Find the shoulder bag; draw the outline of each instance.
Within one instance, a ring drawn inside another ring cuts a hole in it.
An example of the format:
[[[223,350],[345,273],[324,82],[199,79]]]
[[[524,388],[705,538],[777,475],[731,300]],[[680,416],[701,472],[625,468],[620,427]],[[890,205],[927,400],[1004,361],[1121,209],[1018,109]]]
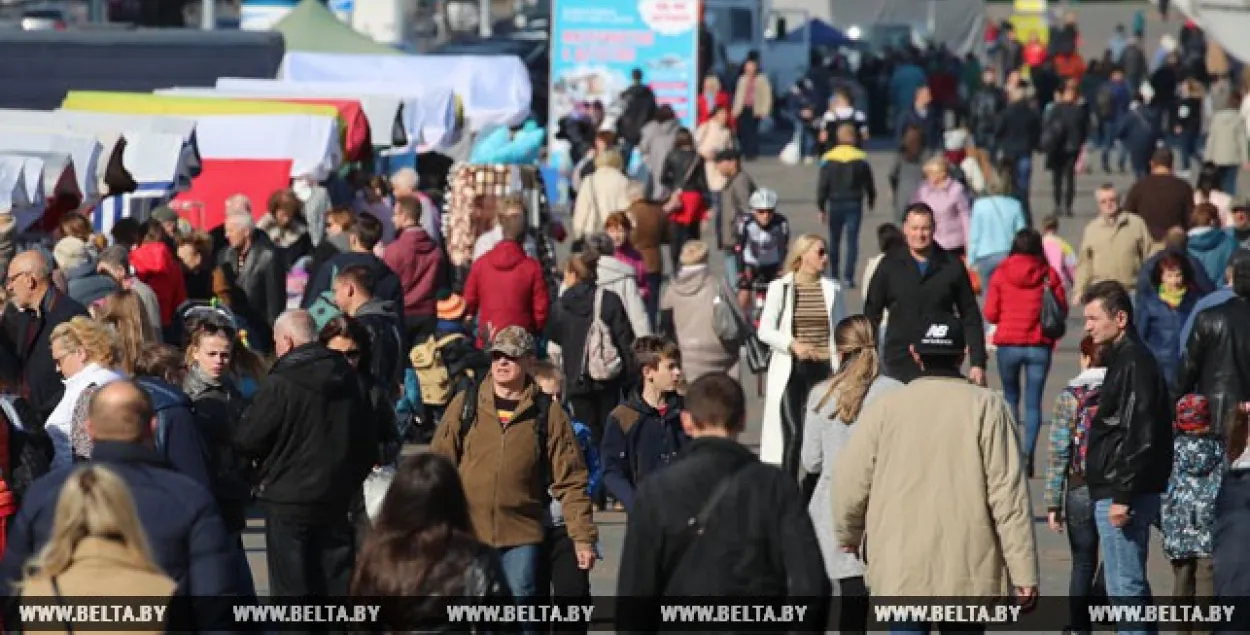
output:
[[[1066,331],[1067,309],[1059,303],[1050,285],[1050,278],[1049,273],[1044,278],[1043,285],[1042,307],[1039,322],[1042,335],[1050,339],[1055,340],[1062,338]]]
[[[685,188],[694,172],[702,163],[702,159],[696,153],[689,166],[683,178],[665,202],[663,208],[666,213],[671,214],[681,210],[682,206],[682,200],[681,196]]]

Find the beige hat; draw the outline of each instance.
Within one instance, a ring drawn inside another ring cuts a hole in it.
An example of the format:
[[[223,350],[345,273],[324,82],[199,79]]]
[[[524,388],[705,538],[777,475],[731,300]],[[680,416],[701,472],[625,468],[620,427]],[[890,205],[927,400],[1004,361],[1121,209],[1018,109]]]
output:
[[[53,253],[57,267],[66,271],[80,266],[88,262],[90,258],[86,243],[77,237],[65,236],[55,245]]]

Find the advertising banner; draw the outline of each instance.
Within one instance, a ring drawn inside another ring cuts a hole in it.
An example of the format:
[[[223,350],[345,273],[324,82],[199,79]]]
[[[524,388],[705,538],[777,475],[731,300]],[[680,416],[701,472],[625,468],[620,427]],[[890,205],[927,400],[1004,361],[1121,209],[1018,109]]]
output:
[[[631,71],[636,68],[643,72],[644,81],[653,90],[660,105],[670,105],[684,126],[693,129],[695,124],[698,64],[699,0],[553,0],[552,47],[551,56],[549,129],[555,132],[559,120],[575,111],[583,112],[588,104],[600,101],[608,114],[620,112],[622,92],[629,88]]]

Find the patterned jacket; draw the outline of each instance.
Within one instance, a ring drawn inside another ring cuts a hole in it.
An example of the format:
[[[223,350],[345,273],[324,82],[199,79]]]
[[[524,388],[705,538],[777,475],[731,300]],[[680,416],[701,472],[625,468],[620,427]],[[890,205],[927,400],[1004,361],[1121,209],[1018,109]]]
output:
[[[1049,437],[1049,462],[1046,469],[1044,501],[1047,510],[1063,510],[1064,495],[1068,488],[1072,438],[1077,421],[1077,411],[1079,404],[1077,389],[1097,387],[1101,384],[1105,375],[1105,368],[1097,368],[1084,371],[1070,382],[1056,399],[1052,415]]]
[[[1200,557],[1211,557],[1213,553],[1213,530],[1216,514],[1215,505],[1225,468],[1222,443],[1216,436],[1183,434],[1175,436],[1173,468],[1167,491],[1163,500],[1162,513],[1163,545],[1165,553],[1169,559]]]

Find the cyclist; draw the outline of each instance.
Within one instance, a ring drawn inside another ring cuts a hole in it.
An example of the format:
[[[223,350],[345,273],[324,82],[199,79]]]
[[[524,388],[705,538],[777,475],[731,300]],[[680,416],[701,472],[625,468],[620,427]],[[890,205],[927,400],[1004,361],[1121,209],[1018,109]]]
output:
[[[738,268],[738,299],[745,315],[752,315],[752,290],[766,288],[769,282],[778,277],[787,252],[790,239],[790,231],[787,219],[776,211],[778,197],[776,192],[767,188],[759,188],[750,196],[748,204],[753,214],[741,219],[738,226],[738,242],[735,248],[735,257]]]

